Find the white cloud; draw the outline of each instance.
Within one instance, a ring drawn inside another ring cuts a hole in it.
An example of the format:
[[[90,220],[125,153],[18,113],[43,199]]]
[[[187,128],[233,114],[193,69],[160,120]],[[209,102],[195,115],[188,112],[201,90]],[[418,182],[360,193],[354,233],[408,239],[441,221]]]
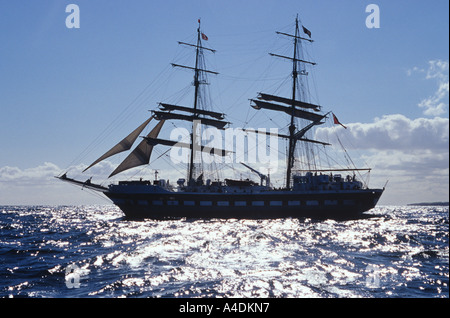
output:
[[[70,167],[64,170],[53,163],[47,162],[35,167],[23,169],[18,167],[5,166],[0,168],[0,205],[34,205],[59,204],[68,205],[72,204],[76,205],[81,204],[109,204],[112,202],[101,194],[54,178],[67,171],[67,176],[83,182],[93,176],[93,182],[106,185],[114,181],[114,179],[108,179],[109,174],[115,169],[116,165],[107,160],[99,163],[84,173],[81,172],[88,166],[85,163]],[[120,174],[117,178],[121,180],[136,179],[143,175],[148,176],[155,171],[149,166],[142,166]],[[176,170],[169,171],[165,170],[162,178],[171,180],[173,184],[176,179]]]
[[[353,123],[347,124],[348,129],[345,131],[342,127],[322,128],[318,128],[316,132],[316,138],[319,140],[329,140],[333,143],[338,143],[334,138],[336,128],[345,133],[349,148],[359,149],[386,150],[403,150],[407,151],[428,149],[433,150],[440,150],[448,148],[449,138],[449,118],[436,117],[431,119],[425,118],[410,119],[403,115],[399,114],[392,115],[386,115],[381,118],[375,118],[374,123]]]
[[[449,77],[449,63],[448,61],[436,60],[432,60],[428,62],[429,64],[429,68],[428,68],[426,77],[427,79],[438,78],[444,81],[448,81]]]
[[[346,130],[339,126],[317,129],[315,137],[319,140],[328,140],[335,145],[339,143],[333,136],[337,134],[348,150],[357,150],[372,169],[371,185],[383,185],[388,179],[390,180],[388,190],[383,196],[381,202],[396,203],[409,203],[419,201],[436,201],[447,200],[449,193],[448,185],[449,179],[449,119],[439,117],[410,119],[400,113],[377,118],[371,123],[353,123],[347,124],[348,129]]]
[[[53,163],[46,162],[36,167],[22,169],[18,167],[5,166],[0,168],[0,205],[8,205],[63,204],[90,204],[99,203],[106,204],[106,200],[99,199],[99,196],[94,196],[87,191],[80,191],[80,187],[69,186],[67,183],[63,183],[54,177],[60,175],[63,170]],[[87,166],[81,165],[77,167],[73,167],[73,170],[80,171]],[[83,176],[87,179],[89,177]]]
[[[431,60],[425,68],[415,67],[407,71],[407,75],[420,74],[423,79],[435,81],[437,85],[436,91],[431,95],[421,100],[418,106],[423,109],[423,115],[433,117],[411,119],[401,114],[384,115],[370,123],[353,123],[347,124],[348,129],[344,131],[343,127],[319,128],[316,133],[316,138],[320,140],[328,140],[336,145],[337,140],[332,137],[333,132],[337,132],[348,150],[354,149],[363,152],[362,158],[373,168],[371,183],[380,184],[389,179],[390,186],[382,198],[382,202],[395,203],[406,203],[422,201],[434,201],[449,200],[449,117],[438,117],[448,112],[449,83],[449,61]]]
[[[428,69],[426,70],[421,68],[415,67],[412,69],[407,71],[408,76],[414,73],[424,73],[427,80],[436,80],[438,87],[434,94],[422,100],[418,105],[419,107],[424,108],[424,115],[429,116],[438,116],[444,114],[448,111],[449,83],[449,62],[440,60],[432,60],[428,62]]]
[[[421,73],[425,73],[425,69],[417,67],[418,66],[414,66],[412,69],[408,69],[407,71],[407,75],[410,76],[417,72]]]
[[[37,167],[29,168],[23,170],[17,167],[13,167],[7,166],[0,168],[0,182],[5,183],[17,183],[28,184],[33,183],[48,184],[49,180],[59,173],[61,170],[54,163],[45,162],[44,164]]]

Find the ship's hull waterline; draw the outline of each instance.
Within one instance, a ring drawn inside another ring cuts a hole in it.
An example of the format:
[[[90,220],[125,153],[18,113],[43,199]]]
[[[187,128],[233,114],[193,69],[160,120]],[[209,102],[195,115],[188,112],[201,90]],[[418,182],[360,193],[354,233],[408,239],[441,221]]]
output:
[[[192,218],[211,219],[215,218],[226,219],[259,219],[292,218],[301,218],[306,217],[316,219],[345,219],[361,217],[363,213],[375,207],[383,191],[382,189],[366,189],[368,190],[345,191],[347,192],[332,191],[321,193],[305,193],[285,192],[266,194],[221,194],[199,193],[124,193],[107,191],[105,193],[124,213],[127,218],[138,219],[155,219],[160,220],[169,219]]]

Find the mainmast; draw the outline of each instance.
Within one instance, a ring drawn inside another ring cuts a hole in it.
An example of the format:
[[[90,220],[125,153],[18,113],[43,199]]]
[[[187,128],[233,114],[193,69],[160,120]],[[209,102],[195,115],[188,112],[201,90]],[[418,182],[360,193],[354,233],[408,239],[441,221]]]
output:
[[[275,32],[278,34],[294,38],[294,44],[293,57],[288,57],[272,53],[268,53],[272,56],[278,57],[292,61],[292,92],[290,98],[263,93],[259,93],[258,98],[250,100],[255,104],[252,107],[256,109],[267,109],[286,113],[290,116],[289,135],[280,137],[289,139],[289,144],[287,160],[286,175],[286,189],[290,189],[291,185],[291,176],[294,163],[294,157],[297,141],[301,141],[329,145],[326,143],[305,138],[304,136],[313,126],[323,124],[322,120],[329,114],[322,115],[312,112],[306,110],[320,111],[320,106],[303,101],[306,96],[297,96],[298,80],[298,75],[307,75],[308,73],[301,69],[299,73],[299,65],[306,64],[316,65],[316,63],[304,60],[299,51],[302,39],[304,41],[314,42],[309,38],[302,37],[300,33],[298,15],[295,21],[295,31],[294,35],[281,32]],[[295,118],[301,118],[312,122],[299,130],[298,131],[295,122]],[[311,32],[302,25],[304,33],[311,37]],[[280,105],[279,103],[285,104],[289,106]]]

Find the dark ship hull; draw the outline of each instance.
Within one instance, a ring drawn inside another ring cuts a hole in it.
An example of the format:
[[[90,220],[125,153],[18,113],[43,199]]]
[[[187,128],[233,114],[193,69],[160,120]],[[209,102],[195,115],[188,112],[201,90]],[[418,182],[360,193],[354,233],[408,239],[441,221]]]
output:
[[[104,192],[124,213],[128,218],[168,219],[193,218],[210,219],[214,218],[229,219],[256,219],[297,218],[306,217],[316,219],[341,219],[358,218],[365,212],[375,207],[383,191],[382,189],[361,189],[350,191],[312,191],[304,192],[283,190],[275,191],[268,191],[264,193],[238,193],[234,194],[226,193],[178,192],[170,192],[156,186],[142,186],[144,191],[140,191],[132,186],[128,189],[123,186],[112,186],[109,191]]]

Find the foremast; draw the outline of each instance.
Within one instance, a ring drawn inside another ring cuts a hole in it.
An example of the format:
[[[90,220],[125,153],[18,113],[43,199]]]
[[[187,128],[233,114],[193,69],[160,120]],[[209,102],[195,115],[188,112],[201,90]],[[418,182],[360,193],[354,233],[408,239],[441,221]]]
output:
[[[154,146],[159,145],[167,146],[171,147],[176,146],[190,149],[190,157],[188,169],[188,184],[195,182],[195,158],[197,152],[205,152],[216,155],[223,156],[227,156],[230,152],[225,150],[208,147],[202,147],[200,139],[196,135],[197,126],[201,124],[215,127],[218,129],[224,129],[228,122],[224,121],[225,114],[203,109],[206,106],[200,104],[201,96],[200,85],[207,84],[205,74],[209,73],[217,75],[218,73],[204,68],[203,57],[203,49],[215,53],[215,50],[202,46],[202,39],[207,40],[207,36],[201,32],[200,25],[200,20],[198,19],[197,38],[196,44],[181,42],[178,44],[194,47],[196,51],[195,66],[193,67],[172,63],[172,67],[180,67],[194,71],[194,100],[192,106],[183,106],[160,102],[159,105],[159,110],[152,111],[153,115],[120,142],[86,168],[83,172],[89,169],[100,162],[112,156],[130,149],[140,134],[149,124],[153,119],[159,121],[147,136],[142,136],[142,140],[139,144],[114,171],[110,174],[109,178],[126,170],[142,165],[149,164],[152,151]],[[191,143],[185,143],[157,138],[166,120],[180,120],[192,122]],[[64,178],[64,180],[69,180],[69,178]]]
[[[188,168],[188,185],[195,185],[195,165],[197,152],[202,150],[201,142],[196,133],[198,124],[204,124],[213,126],[222,130],[227,123],[228,122],[223,122],[224,114],[204,110],[199,108],[200,92],[200,85],[207,84],[205,80],[201,80],[201,74],[209,73],[217,75],[219,73],[202,68],[201,63],[203,55],[203,50],[207,50],[214,53],[216,51],[202,46],[202,39],[207,40],[207,36],[201,32],[201,22],[199,18],[198,22],[197,35],[197,40],[195,45],[190,43],[178,42],[180,44],[195,47],[196,53],[195,64],[194,68],[188,66],[180,65],[172,63],[172,66],[190,69],[194,71],[194,98],[192,110],[187,110],[193,113],[191,117],[192,121],[191,139],[190,156]],[[206,115],[214,118],[215,119],[207,118],[200,118],[200,115]],[[175,108],[171,108],[176,110],[177,106],[175,104]],[[225,155],[224,150],[221,154]],[[178,120],[183,118],[174,118]],[[177,110],[181,110],[179,106]]]
[[[193,115],[194,117],[198,117],[197,110],[199,94],[199,88],[200,84],[199,79],[199,56],[201,48],[201,39],[200,22],[200,18],[198,21],[197,36],[196,55],[194,75],[194,88],[195,88],[194,92]],[[192,125],[191,138],[191,143],[193,146],[191,147],[189,167],[188,168],[188,184],[191,184],[193,182],[194,164],[194,157],[196,153],[194,145],[198,144],[195,137],[196,135],[196,125],[195,120]]]
[[[286,188],[288,189],[290,186],[291,170],[294,164],[294,155],[296,143],[294,137],[296,127],[294,122],[295,116],[294,117],[295,111],[296,90],[296,86],[298,75],[297,66],[298,64],[296,60],[297,58],[297,51],[299,30],[298,23],[298,15],[296,18],[296,22],[294,40],[294,50],[292,62],[293,62],[292,81],[292,103],[291,108],[292,108],[290,125],[289,128],[289,143],[286,174]]]

